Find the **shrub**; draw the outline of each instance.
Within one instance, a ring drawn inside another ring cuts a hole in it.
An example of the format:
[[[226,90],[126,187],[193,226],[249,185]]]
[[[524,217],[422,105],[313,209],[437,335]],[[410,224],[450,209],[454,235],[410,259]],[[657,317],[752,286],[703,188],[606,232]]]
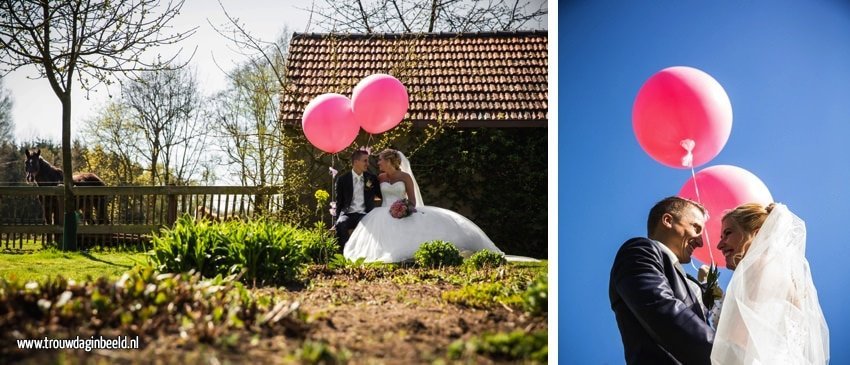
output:
[[[548,333],[544,331],[536,331],[529,334],[521,330],[508,333],[485,334],[465,342],[461,340],[456,341],[449,346],[448,355],[454,359],[458,359],[465,355],[479,354],[498,360],[529,360],[535,362],[546,363],[548,355]]]
[[[181,217],[173,229],[164,230],[154,237],[154,249],[151,255],[151,262],[158,270],[166,272],[187,272],[194,269],[205,277],[243,273],[241,281],[254,284],[278,284],[294,281],[308,259],[304,247],[312,245],[312,236],[296,228],[267,220],[244,222],[211,223],[206,221],[195,221],[188,217]]]
[[[463,264],[476,269],[480,269],[486,267],[497,267],[503,265],[507,262],[504,255],[500,253],[495,252],[486,250],[482,250],[477,252],[468,258]]]
[[[457,266],[461,264],[463,260],[458,249],[451,243],[439,240],[423,243],[414,254],[414,259],[417,265],[422,267],[433,268],[447,266]]]

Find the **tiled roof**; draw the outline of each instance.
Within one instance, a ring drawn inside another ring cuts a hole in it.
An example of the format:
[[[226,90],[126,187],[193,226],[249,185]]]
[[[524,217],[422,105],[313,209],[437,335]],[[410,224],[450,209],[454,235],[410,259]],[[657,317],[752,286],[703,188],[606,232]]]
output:
[[[460,127],[491,126],[520,126],[545,127],[548,119],[548,39],[546,31],[515,32],[396,34],[353,35],[349,34],[294,34],[290,42],[287,63],[288,86],[282,91],[280,119],[284,124],[300,123],[303,111],[311,99],[321,94],[336,92],[350,97],[354,86],[364,77],[377,73],[386,73],[395,76],[407,87],[410,98],[410,107],[406,119],[420,125],[436,121],[440,115],[446,120],[457,120]]]

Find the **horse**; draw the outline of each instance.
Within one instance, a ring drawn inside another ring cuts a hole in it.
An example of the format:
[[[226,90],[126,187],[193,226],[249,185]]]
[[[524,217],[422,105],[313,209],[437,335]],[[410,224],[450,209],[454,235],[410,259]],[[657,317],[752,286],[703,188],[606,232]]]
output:
[[[223,215],[214,211],[213,210],[202,205],[199,205],[196,209],[195,216],[195,220],[206,220],[215,223],[220,223],[230,221],[236,221],[240,219],[237,216],[231,215]]]
[[[40,148],[31,153],[29,149],[25,150],[26,160],[25,164],[26,172],[26,182],[34,183],[38,186],[56,186],[63,182],[63,171],[43,159],[40,154]],[[102,224],[108,223],[105,196],[92,196],[83,199],[75,210],[82,210],[83,222]],[[60,222],[59,199],[55,197],[39,197],[43,210],[44,224],[55,224]],[[73,186],[106,186],[105,182],[94,173],[80,173],[72,175]],[[96,208],[96,221],[93,217],[93,212]]]

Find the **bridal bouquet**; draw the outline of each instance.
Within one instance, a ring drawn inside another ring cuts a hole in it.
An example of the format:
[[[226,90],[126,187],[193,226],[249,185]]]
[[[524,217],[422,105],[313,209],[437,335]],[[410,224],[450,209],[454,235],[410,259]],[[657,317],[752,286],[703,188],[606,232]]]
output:
[[[723,295],[723,291],[719,286],[719,273],[716,265],[712,264],[711,266],[703,265],[699,270],[699,277],[703,291],[703,302],[710,311],[714,307],[715,301],[722,299]]]
[[[417,211],[416,210],[415,207],[407,198],[401,199],[393,203],[390,207],[389,211],[392,217],[399,219],[406,217]]]

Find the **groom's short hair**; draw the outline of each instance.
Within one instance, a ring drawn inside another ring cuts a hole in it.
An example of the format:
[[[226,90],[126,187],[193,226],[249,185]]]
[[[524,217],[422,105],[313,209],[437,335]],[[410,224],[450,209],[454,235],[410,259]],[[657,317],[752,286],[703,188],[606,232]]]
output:
[[[678,219],[689,204],[697,207],[705,216],[706,212],[704,207],[697,202],[687,199],[675,196],[671,196],[663,199],[654,205],[652,209],[650,210],[647,222],[647,232],[650,237],[654,235],[656,227],[665,213],[669,213]]]
[[[368,152],[367,152],[363,150],[356,150],[352,153],[351,158],[351,160],[352,162],[358,160],[361,156],[368,155]]]

